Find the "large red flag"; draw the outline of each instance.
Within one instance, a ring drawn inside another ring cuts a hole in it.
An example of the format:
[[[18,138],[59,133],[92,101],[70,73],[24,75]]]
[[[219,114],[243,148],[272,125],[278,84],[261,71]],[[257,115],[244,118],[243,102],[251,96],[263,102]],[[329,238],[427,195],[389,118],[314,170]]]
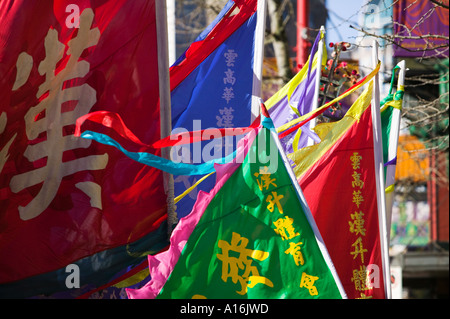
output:
[[[66,266],[74,263],[79,269],[79,282],[81,287],[97,287],[110,281],[119,271],[142,262],[148,253],[156,252],[167,245],[166,230],[166,200],[162,172],[129,159],[116,149],[73,136],[76,119],[90,112],[104,110],[119,113],[140,140],[150,144],[161,138],[159,97],[162,76],[167,76],[158,71],[158,8],[162,0],[123,0],[111,1],[91,0],[73,1],[5,0],[0,2],[0,182],[0,296],[11,297],[53,293],[77,286],[75,281],[68,288]]]
[[[370,100],[371,102],[372,82],[346,114],[343,119],[337,122],[318,125],[315,129],[321,138],[322,142],[313,146],[299,150],[290,157],[298,164],[294,170],[304,194],[348,297],[352,299],[357,298],[385,298],[382,251],[380,236],[376,191],[373,132]]]

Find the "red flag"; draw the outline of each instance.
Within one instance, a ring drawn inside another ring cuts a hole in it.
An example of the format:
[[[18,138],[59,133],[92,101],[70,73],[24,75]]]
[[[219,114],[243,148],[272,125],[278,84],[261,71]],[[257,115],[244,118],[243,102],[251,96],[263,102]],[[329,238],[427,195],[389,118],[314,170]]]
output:
[[[114,148],[73,136],[76,119],[90,112],[103,110],[118,113],[142,142],[151,144],[161,138],[159,99],[160,86],[158,66],[157,23],[158,0],[76,1],[5,0],[0,3],[0,116],[0,295],[15,296],[30,296],[42,293],[51,293],[67,289],[65,267],[74,262],[80,269],[80,284],[98,286],[107,282],[118,272],[147,258],[142,252],[157,252],[166,245],[166,197],[163,186],[162,172],[131,160]]]
[[[348,297],[352,299],[359,298],[386,298],[385,294],[376,191],[372,120],[370,103],[372,88],[371,84],[354,104],[343,119],[335,123],[327,123],[316,128],[320,133],[322,142],[307,149],[302,149],[294,154],[293,158],[297,165],[294,170],[304,194]]]

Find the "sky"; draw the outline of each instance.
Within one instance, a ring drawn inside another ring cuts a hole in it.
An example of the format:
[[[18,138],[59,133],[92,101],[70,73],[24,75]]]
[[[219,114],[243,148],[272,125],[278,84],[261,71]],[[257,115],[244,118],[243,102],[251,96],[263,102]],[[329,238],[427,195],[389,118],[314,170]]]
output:
[[[329,18],[326,25],[327,34],[326,35],[327,43],[334,42],[347,41],[353,43],[355,42],[355,38],[358,34],[358,32],[348,26],[351,24],[358,26],[360,15],[358,12],[361,11],[361,7],[366,3],[366,0],[325,0],[328,11]]]

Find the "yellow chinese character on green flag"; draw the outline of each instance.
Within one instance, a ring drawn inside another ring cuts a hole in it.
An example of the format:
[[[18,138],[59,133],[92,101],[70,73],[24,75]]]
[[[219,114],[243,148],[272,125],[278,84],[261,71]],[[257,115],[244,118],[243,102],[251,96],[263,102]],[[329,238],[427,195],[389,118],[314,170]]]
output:
[[[302,242],[297,243],[289,242],[290,246],[285,252],[285,254],[290,254],[293,256],[295,263],[297,266],[302,265],[304,265],[304,260],[302,252],[300,251]]]
[[[276,179],[275,178],[271,178],[271,174],[268,172],[268,168],[269,167],[265,166],[264,167],[262,170],[261,168],[259,173],[254,173],[254,176],[257,177],[257,182],[260,190],[262,191],[263,189],[268,190],[271,185],[272,185],[277,188],[277,184],[275,184]]]
[[[284,198],[284,195],[278,195],[277,192],[271,191],[272,195],[268,195],[266,202],[269,202],[268,206],[267,204],[267,209],[271,212],[275,211],[274,210],[275,205],[276,205],[280,214],[283,214],[283,208],[280,202],[281,199]]]
[[[222,275],[221,277],[224,282],[227,282],[228,278],[231,278],[233,283],[237,283],[238,280],[241,285],[241,290],[236,292],[241,295],[243,295],[247,293],[248,288],[252,288],[257,284],[261,283],[273,288],[273,283],[268,279],[259,275],[258,269],[252,264],[253,260],[257,260],[262,261],[269,257],[269,253],[261,250],[253,250],[246,248],[249,240],[237,233],[233,232],[232,235],[231,244],[224,240],[218,240],[218,247],[222,249],[222,253],[216,255],[218,259],[222,261]],[[230,256],[230,251],[240,254],[238,257],[234,257]],[[240,270],[244,270],[242,274],[238,274]]]
[[[304,271],[302,274],[300,285],[300,288],[306,288],[308,289],[311,296],[318,295],[318,291],[316,287],[314,286],[314,282],[319,279],[319,277],[306,274]]]
[[[274,231],[281,236],[282,240],[291,239],[295,237],[301,235],[297,232],[295,232],[295,230],[293,226],[293,219],[287,216],[283,219],[284,218],[279,218],[277,221],[273,222],[276,228]]]

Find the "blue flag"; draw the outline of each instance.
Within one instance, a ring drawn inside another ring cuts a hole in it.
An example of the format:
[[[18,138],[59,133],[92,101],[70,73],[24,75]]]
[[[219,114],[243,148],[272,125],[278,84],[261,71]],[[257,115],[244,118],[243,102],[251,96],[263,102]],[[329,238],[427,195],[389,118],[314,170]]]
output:
[[[252,106],[255,94],[254,81],[257,87],[260,80],[254,76],[255,72],[255,45],[257,34],[257,19],[262,17],[257,17],[257,0],[237,1],[230,0],[218,16],[175,63],[171,68],[171,85],[172,133],[187,131],[196,131],[209,128],[226,128],[246,127],[250,125],[252,120],[257,114],[252,115]],[[231,154],[237,145],[237,137],[227,137],[207,142],[198,142],[193,144],[174,146],[171,155],[172,161],[197,164]],[[209,191],[214,185],[214,177],[210,177],[176,204],[177,217],[181,218],[190,213],[197,197],[198,190]],[[202,176],[174,176],[174,184],[175,196],[182,194],[185,190],[197,182]],[[260,108],[258,99],[255,108]]]

